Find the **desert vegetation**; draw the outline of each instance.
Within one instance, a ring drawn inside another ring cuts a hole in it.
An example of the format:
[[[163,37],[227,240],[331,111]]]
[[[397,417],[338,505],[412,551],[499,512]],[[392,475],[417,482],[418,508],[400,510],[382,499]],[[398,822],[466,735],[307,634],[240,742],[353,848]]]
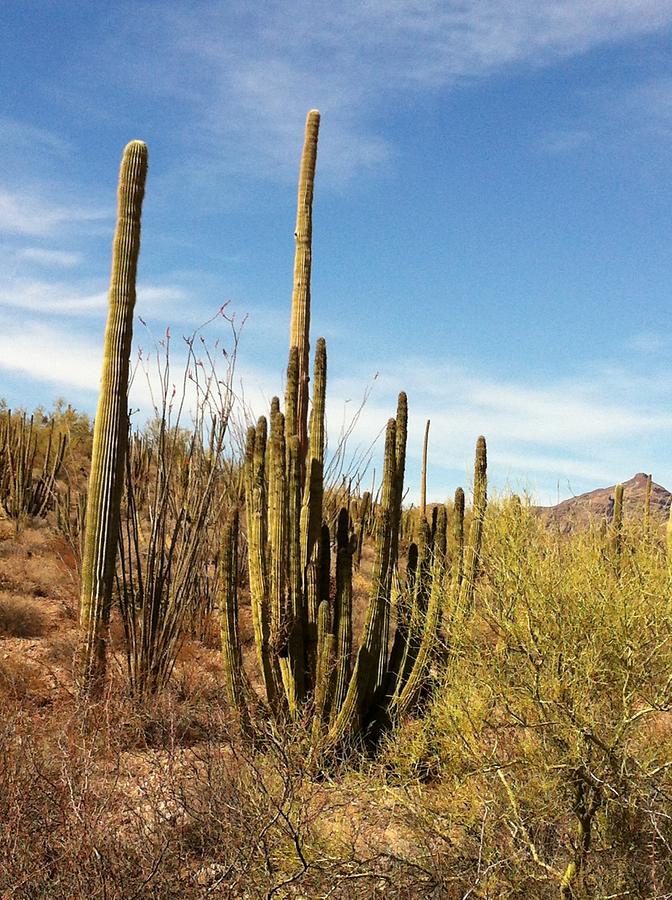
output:
[[[50,412],[0,411],[0,894],[3,898],[74,897],[608,898],[672,896],[672,564],[664,525],[651,509],[651,479],[639,513],[628,510],[619,484],[611,513],[569,533],[540,517],[527,498],[488,495],[486,438],[475,436],[474,481],[441,505],[426,503],[427,422],[419,510],[404,505],[409,399],[402,393],[384,432],[384,468],[378,484],[364,492],[361,464],[330,466],[326,448],[327,347],[317,339],[310,373],[312,213],[320,113],[308,113],[299,182],[289,356],[283,402],[275,396],[267,417],[245,422],[232,391],[238,336],[222,312],[231,345],[226,354],[211,354],[196,334],[186,340],[187,362],[181,390],[174,394],[166,340],[153,421],[139,429],[128,417],[128,384],[147,149],[140,141],[129,143],[122,160],[100,399],[94,423],[61,402]]]

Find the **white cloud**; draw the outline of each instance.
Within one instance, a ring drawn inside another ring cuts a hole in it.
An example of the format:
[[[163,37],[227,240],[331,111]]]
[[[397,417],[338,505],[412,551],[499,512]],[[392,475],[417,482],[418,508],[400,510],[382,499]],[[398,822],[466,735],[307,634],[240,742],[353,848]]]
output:
[[[398,360],[392,375],[383,367],[349,441],[350,455],[366,456],[367,449],[375,443],[375,463],[380,473],[381,433],[389,417],[395,413],[397,389],[406,388],[409,398],[409,439],[406,483],[409,489],[409,501],[417,500],[422,436],[426,419],[431,418],[429,450],[429,495],[436,500],[453,493],[456,484],[470,485],[475,439],[482,432],[488,440],[491,479],[494,485],[522,484],[546,502],[555,502],[558,483],[562,486],[561,496],[626,479],[639,470],[656,471],[656,480],[665,485],[672,477],[672,471],[665,461],[672,423],[667,411],[672,403],[672,379],[659,374],[632,376],[625,370],[602,370],[533,388],[519,381],[496,382],[456,366],[429,370],[415,359]],[[97,392],[100,369],[102,330],[96,339],[61,327],[33,321],[21,326],[10,320],[0,323],[0,368],[67,389]],[[241,364],[236,369],[235,390],[240,404],[236,419],[268,413],[271,396],[284,393],[282,366],[276,372]],[[354,376],[330,378],[327,408],[329,447],[335,449],[343,422],[351,421],[371,378]],[[152,406],[151,393],[144,375],[136,375],[131,403],[148,415]],[[180,381],[185,350],[180,340],[173,340],[172,376]],[[213,333],[222,336],[221,325],[216,324]]]
[[[64,228],[94,222],[98,222],[109,219],[109,211],[102,211],[86,206],[65,206],[47,200],[29,191],[11,191],[0,186],[0,233],[36,237],[47,237],[60,234]]]
[[[0,307],[23,309],[35,313],[57,314],[70,316],[105,315],[108,301],[107,290],[89,290],[85,284],[15,278],[7,278],[0,286]],[[189,318],[192,312],[185,304],[189,297],[181,289],[170,286],[148,285],[140,284],[137,289],[136,313],[145,317],[169,315],[173,319]]]
[[[61,136],[47,129],[13,119],[6,116],[0,116],[0,147],[6,147],[18,150],[22,152],[38,149],[59,156],[63,156],[73,151],[72,145]]]
[[[35,247],[28,247],[18,250],[17,255],[20,259],[45,267],[71,268],[80,264],[83,258],[81,253],[50,249],[46,249]]]
[[[34,322],[18,325],[4,322],[0,334],[0,368],[25,375],[35,380],[56,384],[64,388],[95,391],[99,382],[102,351],[102,344],[70,330],[56,328]]]
[[[389,106],[412,102],[418,90],[449,88],[461,80],[484,77],[515,65],[546,65],[601,44],[631,39],[672,24],[672,6],[668,0],[509,0],[368,0],[349,0],[335,5],[324,0],[297,0],[292,4],[282,1],[253,6],[226,2],[180,5],[151,6],[148,13],[156,51],[154,61],[145,61],[145,75],[156,91],[165,91],[195,111],[203,135],[210,137],[220,157],[228,142],[237,149],[238,163],[267,176],[294,178],[298,135],[306,110],[316,106],[324,112],[324,143],[320,156],[321,178],[348,178],[360,170],[383,166],[392,151],[378,132],[376,118],[386,116]],[[167,56],[174,64],[166,68]]]

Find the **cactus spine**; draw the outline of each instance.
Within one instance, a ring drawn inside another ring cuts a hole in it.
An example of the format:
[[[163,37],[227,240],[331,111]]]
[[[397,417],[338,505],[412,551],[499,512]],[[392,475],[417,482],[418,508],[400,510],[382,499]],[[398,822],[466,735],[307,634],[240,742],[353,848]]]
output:
[[[128,380],[134,306],[136,297],[136,275],[140,244],[140,223],[148,161],[147,146],[139,141],[133,141],[125,148],[121,164],[118,193],[118,214],[113,246],[108,319],[105,333],[101,387],[95,422],[87,504],[80,613],[81,643],[79,654],[79,675],[82,689],[86,692],[100,685],[105,673],[105,649],[116,560],[120,509],[128,438]]]

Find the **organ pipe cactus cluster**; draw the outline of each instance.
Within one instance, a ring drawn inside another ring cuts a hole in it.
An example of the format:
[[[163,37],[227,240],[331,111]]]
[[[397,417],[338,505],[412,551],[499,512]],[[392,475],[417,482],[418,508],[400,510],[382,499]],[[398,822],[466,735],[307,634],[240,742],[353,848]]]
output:
[[[244,468],[244,485],[250,595],[257,658],[265,704],[277,721],[309,721],[313,745],[333,753],[357,740],[375,740],[384,729],[412,709],[426,681],[449,577],[445,563],[447,519],[445,507],[437,513],[433,531],[423,518],[417,545],[412,546],[403,589],[393,610],[394,585],[399,585],[398,562],[407,433],[407,400],[400,393],[396,416],[387,423],[382,482],[375,510],[370,495],[361,498],[356,525],[347,506],[339,510],[333,554],[330,531],[324,520],[324,466],[327,357],[324,339],[317,341],[314,362],[312,406],[308,424],[307,374],[310,310],[311,211],[319,113],[309,112],[301,167],[291,334],[284,411],[278,398],[273,398],[269,420],[264,417],[248,429]],[[237,584],[234,576],[238,525],[234,517],[228,521],[224,536],[221,601],[223,657],[227,697],[242,717],[248,717],[237,625]],[[375,555],[362,641],[356,649],[353,640],[352,583],[353,558],[359,558],[367,520],[374,521]],[[479,438],[474,514],[463,583],[473,598],[485,506],[485,441]],[[397,622],[393,637],[389,634],[393,618]]]
[[[105,670],[105,651],[116,563],[120,508],[123,490],[128,438],[128,383],[133,317],[136,295],[136,275],[140,244],[140,223],[148,161],[147,147],[142,141],[133,141],[125,147],[121,163],[118,191],[118,213],[113,245],[108,317],[105,331],[101,385],[94,430],[91,468],[87,501],[80,612],[81,644],[79,650],[79,677],[82,690],[87,692],[101,685]]]

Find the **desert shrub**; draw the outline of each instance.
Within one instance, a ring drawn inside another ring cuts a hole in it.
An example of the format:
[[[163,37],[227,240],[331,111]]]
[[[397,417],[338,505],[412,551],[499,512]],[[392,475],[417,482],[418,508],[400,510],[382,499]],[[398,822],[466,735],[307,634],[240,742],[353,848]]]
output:
[[[672,782],[672,608],[669,576],[661,545],[637,524],[625,525],[618,566],[599,528],[566,538],[545,530],[529,508],[511,501],[492,505],[487,518],[482,577],[478,586],[476,608],[460,632],[449,627],[438,691],[425,720],[402,732],[387,748],[386,762],[404,777],[428,772],[440,775],[441,784],[427,795],[430,809],[411,808],[415,820],[443,822],[445,834],[456,834],[456,822],[471,852],[464,876],[464,888],[490,890],[489,896],[575,896],[664,894],[672,888],[672,806],[668,798]]]
[[[388,828],[393,809],[379,794],[371,775],[362,774],[347,788],[306,778],[302,742],[269,730],[257,750],[241,744],[226,728],[226,710],[211,706],[209,736],[189,749],[167,740],[159,750],[125,751],[114,702],[83,707],[72,701],[44,714],[38,722],[18,711],[3,718],[0,733],[0,895],[9,898],[31,898],[284,897],[328,896],[350,900],[377,897],[438,897],[434,876],[413,863],[414,852],[392,847]]]
[[[0,592],[0,636],[26,638],[42,636],[48,629],[49,623],[40,604],[29,598],[12,594],[7,592]]]

